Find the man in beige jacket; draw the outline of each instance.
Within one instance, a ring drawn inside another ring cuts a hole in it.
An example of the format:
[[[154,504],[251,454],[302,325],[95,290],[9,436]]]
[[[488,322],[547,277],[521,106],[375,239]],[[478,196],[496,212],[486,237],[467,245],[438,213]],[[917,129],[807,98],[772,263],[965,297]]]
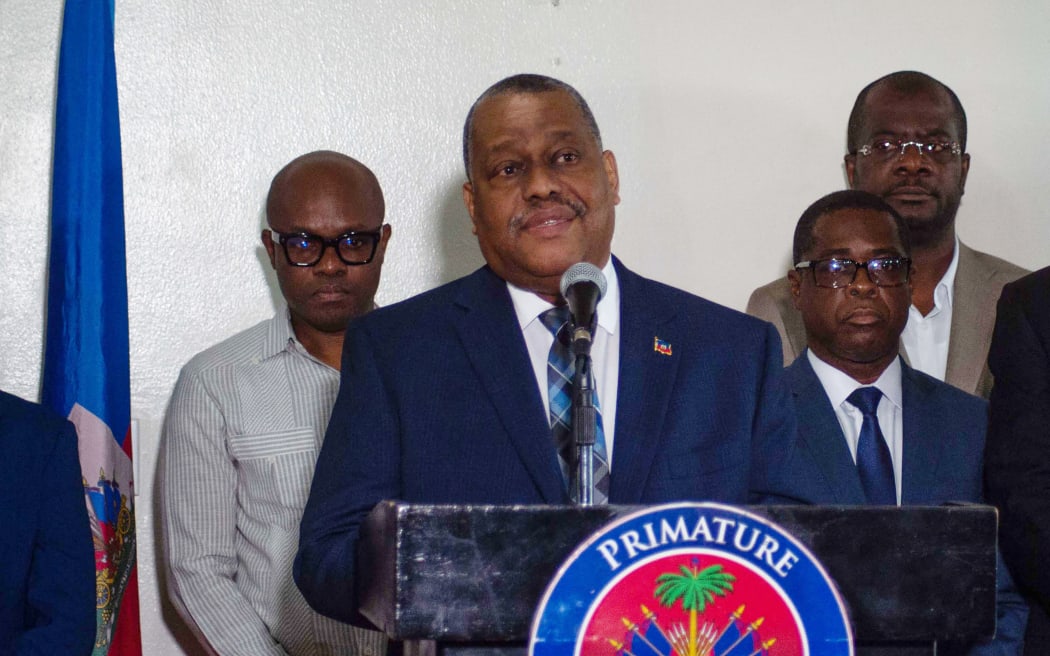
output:
[[[1003,285],[1023,275],[1026,270],[991,255],[975,251],[958,240],[954,224],[970,164],[970,155],[966,151],[966,116],[954,91],[926,74],[904,70],[880,78],[860,91],[849,119],[845,168],[850,187],[880,195],[903,216],[909,227],[913,242],[914,288],[908,322],[901,338],[902,352],[912,367],[973,394],[987,398],[993,382],[986,363],[998,298]],[[787,276],[754,290],[749,300],[746,312],[775,324],[782,338],[785,365],[792,362],[805,347],[806,339],[801,317],[790,300]]]

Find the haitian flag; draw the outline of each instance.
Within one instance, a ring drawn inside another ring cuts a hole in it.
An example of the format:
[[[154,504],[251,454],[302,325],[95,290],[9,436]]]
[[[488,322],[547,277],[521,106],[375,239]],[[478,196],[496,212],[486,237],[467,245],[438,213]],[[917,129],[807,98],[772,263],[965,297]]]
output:
[[[86,498],[95,548],[97,605],[96,656],[141,655],[136,567],[133,471],[131,459],[128,320],[121,154],[114,49],[114,0],[69,0],[65,3],[59,61],[54,143],[47,325],[42,392],[43,403],[69,419],[76,426]]]

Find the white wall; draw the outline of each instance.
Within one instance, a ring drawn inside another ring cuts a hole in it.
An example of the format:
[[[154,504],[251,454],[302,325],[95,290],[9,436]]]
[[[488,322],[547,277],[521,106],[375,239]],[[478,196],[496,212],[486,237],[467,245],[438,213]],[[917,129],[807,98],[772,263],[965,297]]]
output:
[[[1031,268],[1050,263],[1050,224],[1041,205],[1050,164],[1050,38],[1050,4],[1039,1],[1005,3],[893,0],[879,3],[560,0],[344,0],[156,2],[117,0],[116,40],[124,157],[131,332],[132,408],[141,428],[138,516],[143,639],[146,654],[183,654],[168,625],[156,567],[153,475],[164,408],[179,369],[195,352],[271,314],[275,292],[258,244],[263,197],[275,170],[299,153],[326,147],[350,153],[373,167],[385,189],[394,231],[378,301],[387,305],[471,270],[481,261],[460,198],[460,129],[467,107],[486,86],[505,75],[528,70],[553,75],[576,85],[590,102],[620,166],[623,198],[614,249],[635,270],[741,309],[753,288],[786,271],[793,222],[810,201],[845,184],[841,163],[847,114],[860,87],[885,73],[908,67],[928,72],[953,87],[969,112],[972,167],[958,226],[964,241]],[[0,0],[0,388],[37,399],[41,361],[55,71],[61,0]]]

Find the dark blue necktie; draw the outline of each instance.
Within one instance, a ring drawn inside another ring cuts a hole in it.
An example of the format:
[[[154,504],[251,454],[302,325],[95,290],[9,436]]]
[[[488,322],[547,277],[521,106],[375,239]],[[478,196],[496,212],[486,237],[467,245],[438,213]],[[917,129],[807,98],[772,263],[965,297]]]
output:
[[[846,400],[862,412],[863,419],[858,441],[856,462],[861,483],[869,504],[878,505],[897,505],[897,501],[893,466],[889,449],[879,425],[876,411],[883,394],[877,387],[863,387],[856,389]]]
[[[553,438],[558,450],[559,460],[572,500],[578,503],[575,481],[576,459],[576,447],[572,434],[572,383],[574,364],[569,344],[570,338],[569,309],[565,306],[556,306],[540,315],[541,322],[555,337],[549,353],[547,370],[550,420]],[[610,477],[600,405],[595,391],[594,402],[597,413],[592,476],[594,484],[592,499],[595,505],[608,503]]]

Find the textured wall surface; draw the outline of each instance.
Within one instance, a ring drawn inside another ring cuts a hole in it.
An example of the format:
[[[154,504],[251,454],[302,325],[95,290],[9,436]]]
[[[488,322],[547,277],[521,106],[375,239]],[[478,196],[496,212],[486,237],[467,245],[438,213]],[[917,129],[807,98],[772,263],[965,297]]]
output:
[[[841,162],[847,114],[860,87],[884,73],[909,67],[930,73],[954,87],[969,113],[972,165],[958,230],[966,242],[1032,268],[1047,263],[1050,234],[1043,197],[1050,164],[1049,5],[1038,1],[1004,4],[950,0],[876,3],[559,0],[347,0],[155,2],[116,0],[116,43],[124,154],[131,335],[132,409],[140,425],[138,522],[144,652],[159,655],[194,652],[167,605],[158,569],[153,480],[160,426],[178,370],[194,353],[271,314],[276,290],[258,242],[264,195],[273,174],[291,157],[320,147],[346,151],[372,166],[387,192],[388,221],[395,227],[378,300],[387,305],[471,270],[481,262],[461,200],[460,129],[469,104],[487,85],[508,74],[534,70],[574,83],[593,106],[606,143],[619,159],[622,187],[615,249],[635,270],[741,309],[752,289],[786,270],[794,221],[810,201],[845,184]],[[43,331],[55,71],[61,0],[0,0],[0,322],[0,388],[31,399],[38,397]]]

